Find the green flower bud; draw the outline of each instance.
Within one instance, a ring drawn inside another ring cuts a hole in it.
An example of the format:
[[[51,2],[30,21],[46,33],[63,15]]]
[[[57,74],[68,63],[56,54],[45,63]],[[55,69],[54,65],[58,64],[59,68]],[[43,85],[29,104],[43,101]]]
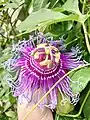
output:
[[[59,114],[67,114],[73,110],[74,109],[74,105],[70,103],[70,98],[64,94],[63,93],[63,97],[60,93],[59,91],[58,93],[58,102],[57,100],[58,104],[57,102],[56,112]]]

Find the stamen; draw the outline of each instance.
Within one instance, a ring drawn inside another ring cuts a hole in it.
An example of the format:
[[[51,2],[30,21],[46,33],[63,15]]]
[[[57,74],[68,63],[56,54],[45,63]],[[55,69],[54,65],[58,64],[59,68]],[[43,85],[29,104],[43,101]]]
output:
[[[34,56],[34,58],[39,60],[39,55],[42,55],[42,60],[43,58],[44,53],[46,58],[45,59],[45,60],[40,61],[39,65],[40,63],[40,66],[47,66],[47,68],[50,68],[56,63],[54,62],[59,63],[60,57],[60,53],[56,47],[49,45],[51,44],[44,43],[42,44],[37,45],[37,49],[36,47],[31,53],[31,56]],[[42,49],[46,51],[45,52],[40,50],[40,49],[44,48]],[[54,54],[52,50],[56,51],[55,52]]]

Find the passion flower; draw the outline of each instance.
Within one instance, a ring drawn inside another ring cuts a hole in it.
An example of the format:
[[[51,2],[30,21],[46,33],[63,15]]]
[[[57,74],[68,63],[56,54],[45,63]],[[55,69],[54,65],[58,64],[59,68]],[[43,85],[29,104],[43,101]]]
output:
[[[31,100],[36,103],[37,102],[38,102],[42,95],[43,96],[62,76],[66,74],[65,73],[74,68],[78,67],[78,66],[83,64],[83,62],[76,58],[74,57],[76,57],[73,52],[67,53],[60,53],[60,50],[57,48],[60,48],[60,41],[50,41],[45,38],[40,32],[39,35],[36,37],[30,37],[30,40],[26,41],[22,41],[18,43],[15,47],[13,57],[8,60],[7,65],[10,71],[16,73],[17,78],[16,81],[11,80],[7,80],[11,87],[13,92],[14,96],[18,96],[20,101],[23,102],[23,98],[27,98],[26,99],[29,103]],[[55,108],[57,104],[57,99],[58,93],[59,91],[62,96],[62,102],[63,102],[67,99],[65,98],[69,98],[71,103],[77,103],[78,99],[76,94],[73,93],[70,87],[70,79],[68,76],[61,80],[60,82],[50,93],[45,99],[41,102],[40,107],[45,106],[47,106],[51,108],[51,109],[55,109]],[[34,94],[37,90],[37,96],[36,94],[34,98]]]

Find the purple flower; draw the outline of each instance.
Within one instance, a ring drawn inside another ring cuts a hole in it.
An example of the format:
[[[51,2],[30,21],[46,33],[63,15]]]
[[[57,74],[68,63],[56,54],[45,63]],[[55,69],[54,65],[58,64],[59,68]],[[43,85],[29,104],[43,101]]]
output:
[[[60,53],[60,52],[57,46],[59,46],[59,42],[45,40],[47,39],[41,34],[39,34],[36,38],[36,40],[34,37],[30,37],[30,40],[26,41],[22,41],[20,42],[15,46],[14,53],[13,57],[9,60],[8,65],[10,69],[16,73],[18,73],[17,76],[17,78],[15,82],[12,80],[8,80],[9,84],[10,84],[14,94],[14,96],[19,96],[21,102],[24,96],[29,102],[32,100],[36,103],[54,84],[67,72],[72,69],[78,67],[78,66],[83,64],[83,62],[76,59],[73,53]],[[44,106],[46,105],[52,109],[53,109],[56,107],[57,103],[57,96],[59,91],[63,99],[63,94],[69,98],[70,98],[71,102],[74,101],[74,103],[78,101],[74,94],[73,93],[70,87],[70,79],[68,76],[61,80],[60,82],[41,103],[40,106]],[[34,94],[37,90],[37,96],[34,97]]]

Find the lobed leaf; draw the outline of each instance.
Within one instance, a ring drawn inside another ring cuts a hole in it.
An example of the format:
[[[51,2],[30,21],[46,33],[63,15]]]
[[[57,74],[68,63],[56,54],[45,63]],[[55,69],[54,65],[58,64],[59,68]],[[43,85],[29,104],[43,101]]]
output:
[[[90,67],[86,68],[88,67],[84,68],[83,68],[77,71],[72,73],[71,75],[70,73],[70,77],[72,81],[70,84],[73,92],[75,93],[80,92],[85,88],[87,84],[90,80]]]

